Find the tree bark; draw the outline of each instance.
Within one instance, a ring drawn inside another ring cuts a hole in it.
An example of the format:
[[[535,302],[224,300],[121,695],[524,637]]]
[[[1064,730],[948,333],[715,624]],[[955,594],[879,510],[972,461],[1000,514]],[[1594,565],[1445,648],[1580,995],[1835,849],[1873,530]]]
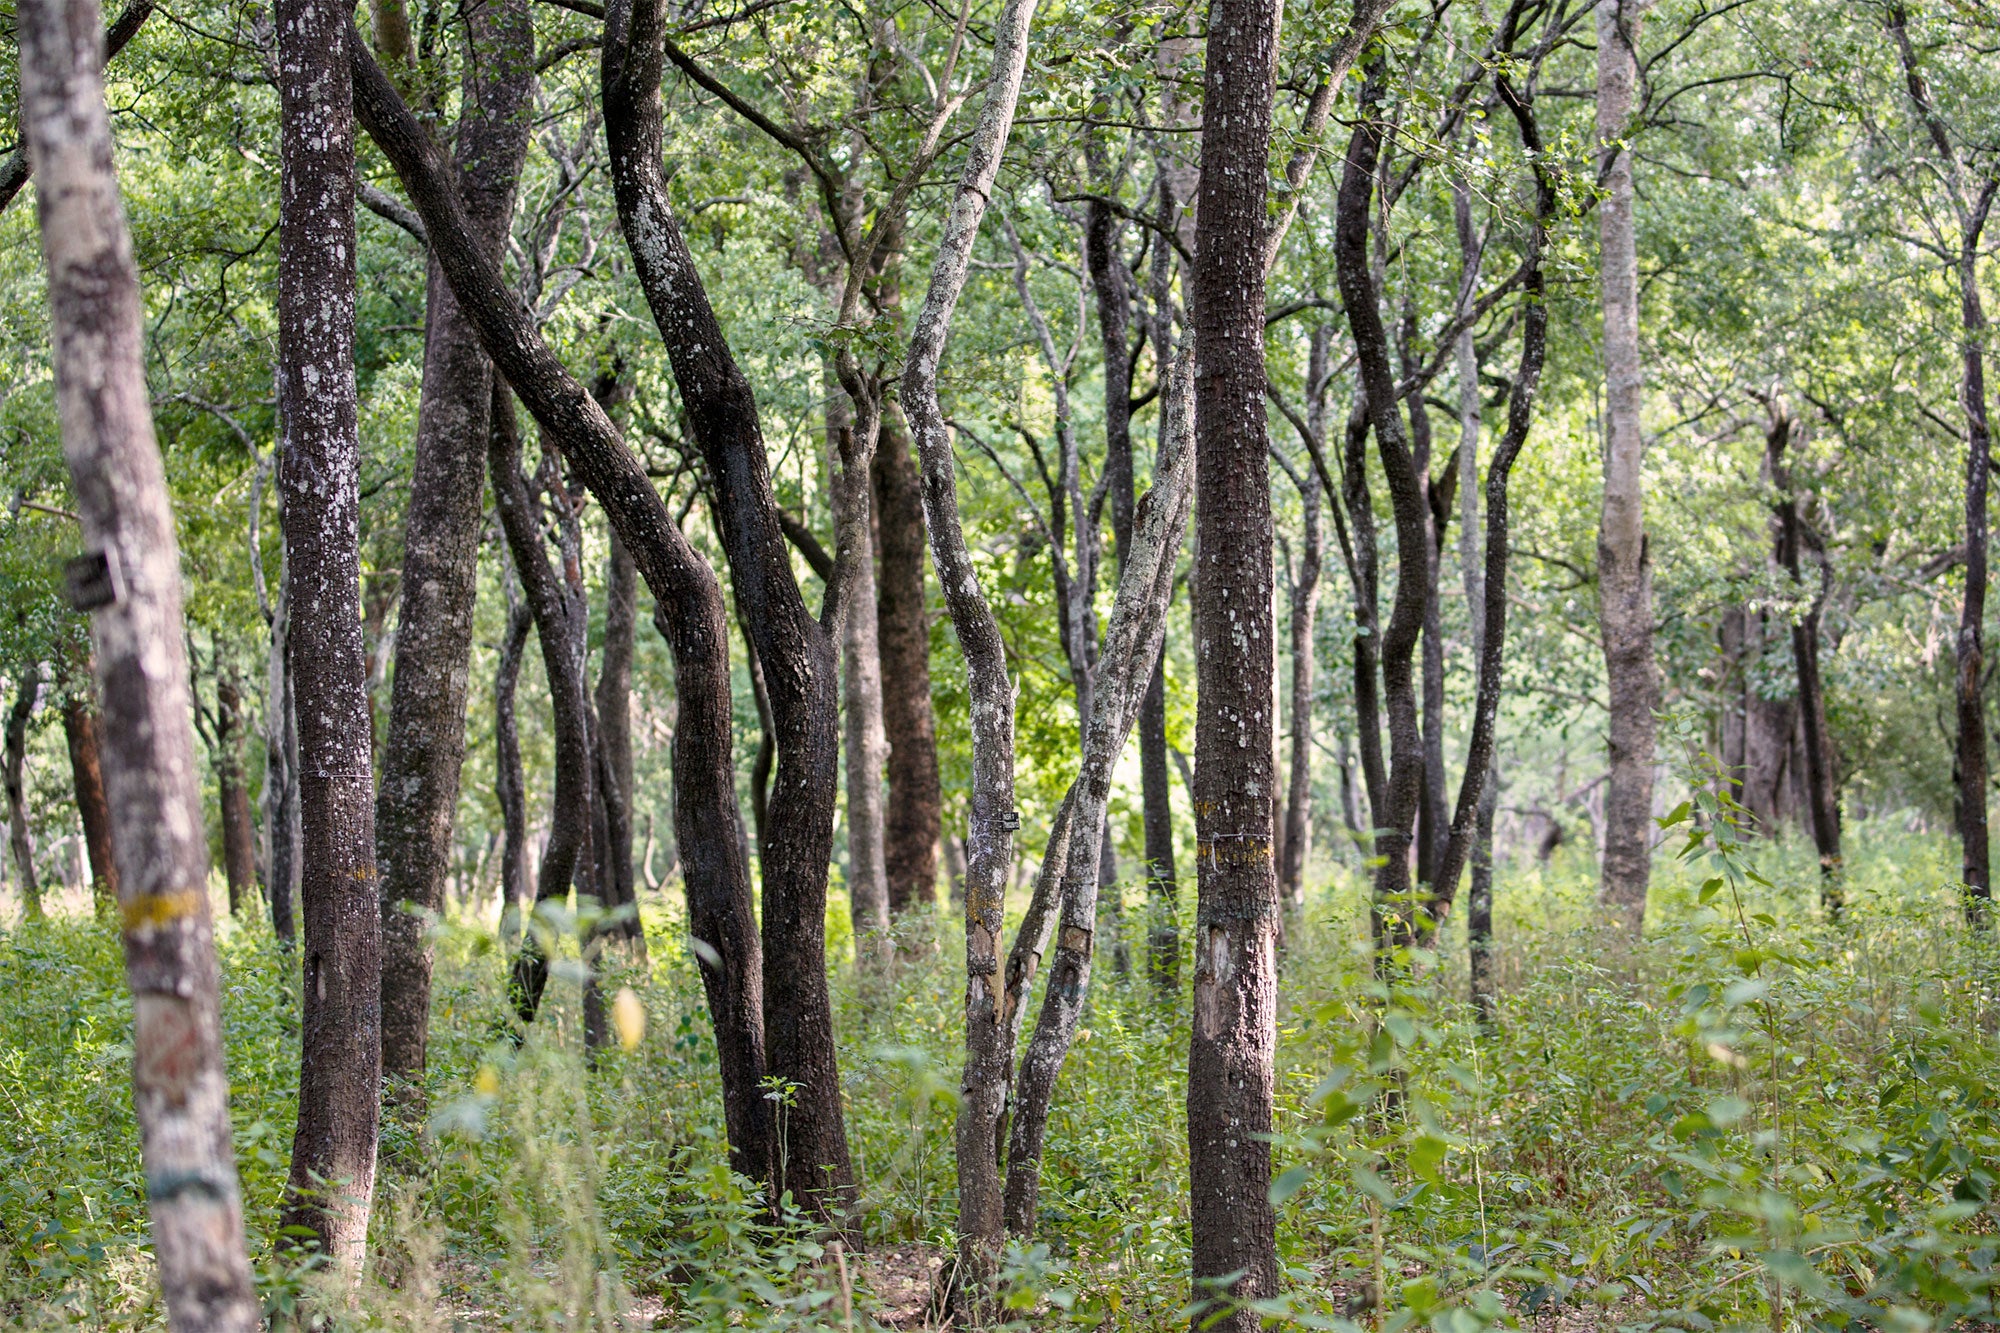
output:
[[[527,867],[525,791],[516,712],[516,692],[527,636],[533,624],[533,615],[525,601],[510,601],[509,613],[497,663],[494,690],[496,753],[496,796],[502,819],[501,885],[502,937],[508,938],[525,928],[526,914],[531,909],[532,893]]]
[[[1632,155],[1621,141],[1628,126],[1638,74],[1635,43],[1648,0],[1597,0],[1597,126],[1600,183],[1605,193],[1598,206],[1606,400],[1602,514],[1598,542],[1600,621],[1609,695],[1608,776],[1605,794],[1605,836],[1600,897],[1607,912],[1636,934],[1643,922],[1649,884],[1653,773],[1658,690],[1653,657],[1651,563],[1644,523],[1642,393]]]
[[[925,584],[925,525],[921,482],[900,405],[886,404],[873,465],[876,557],[878,562],[877,621],[889,800],[884,830],[884,865],[891,913],[934,907],[937,893],[937,852],[942,820],[942,801],[929,668],[930,627]]]
[[[103,782],[98,717],[90,699],[78,689],[64,700],[63,721],[74,790],[88,854],[94,914],[101,919],[110,917],[117,903],[118,882],[111,837],[110,814]],[[230,852],[230,791],[225,788],[223,803],[225,854]],[[248,803],[239,779],[234,792],[247,825]],[[236,914],[236,885],[232,874],[231,912]]]
[[[255,835],[247,785],[244,779],[241,739],[246,724],[240,691],[232,669],[224,668],[217,676],[216,767],[225,870],[232,916],[243,917],[251,911],[256,890]]]
[[[39,702],[42,685],[39,666],[30,666],[18,683],[15,700],[8,713],[5,727],[4,778],[8,808],[9,848],[21,889],[24,917],[29,920],[42,920],[44,915],[40,883],[34,860],[33,838],[29,828],[25,792],[25,756],[28,725]]]
[[[1936,110],[1909,37],[1904,5],[1890,5],[1886,25],[1904,71],[1907,94],[1948,172],[1947,182],[1960,230],[1960,251],[1955,268],[1959,286],[1962,341],[1961,405],[1968,425],[1964,490],[1965,558],[1964,592],[1955,651],[1957,823],[1960,840],[1968,922],[1976,926],[1988,925],[1992,897],[1987,806],[1989,768],[1983,708],[1985,603],[1988,586],[1988,501],[1991,436],[1985,393],[1983,351],[1986,323],[1976,269],[1981,237],[2000,183],[2000,176],[1987,178],[1973,194],[1946,124]]]
[[[511,394],[503,383],[492,388],[487,462],[495,503],[527,605],[533,617],[551,699],[555,745],[555,787],[548,835],[538,870],[535,904],[567,898],[589,844],[592,804],[592,761],[586,703],[583,627],[577,624],[580,608],[546,553],[540,512],[521,469],[521,451]],[[510,968],[509,998],[520,1020],[534,1022],[548,978],[548,957],[534,921],[525,920],[521,947]],[[557,504],[568,503],[547,456],[540,476]]]
[[[304,983],[299,1111],[283,1224],[304,1228],[339,1271],[358,1276],[364,1256],[376,1161],[381,1065],[381,919],[373,834],[372,723],[360,602],[358,444],[353,350],[355,297],[353,120],[347,71],[349,26],[343,15],[308,0],[280,0],[276,12],[281,168],[278,281],[279,413],[284,444],[279,476],[292,604],[288,651],[298,730]]]
[[[847,884],[857,966],[867,967],[887,962],[891,907],[884,860],[885,814],[882,783],[886,744],[883,722],[883,675],[879,644],[872,536],[846,576],[852,583],[842,638],[843,751],[846,770]],[[852,437],[857,429],[851,398],[834,384],[829,357],[826,391],[827,452],[830,466],[844,472],[857,447]],[[833,489],[836,529],[868,522],[868,516],[842,513],[843,504],[857,498],[865,506],[873,485],[857,489],[854,478],[844,478]],[[876,420],[879,439],[880,403],[865,388],[868,414]]]
[[[956,1158],[959,1192],[959,1286],[982,1304],[997,1272],[1003,1236],[1003,1199],[997,1163],[998,1136],[1006,1103],[1012,1051],[1005,1038],[998,958],[1015,828],[1013,696],[1003,639],[968,549],[959,515],[953,453],[937,391],[937,377],[955,308],[966,281],[971,253],[1004,153],[1025,68],[1034,0],[1008,0],[994,26],[994,55],[984,104],[947,215],[923,306],[907,351],[902,399],[921,465],[924,511],[932,558],[968,671],[972,767],[965,888],[966,968],[966,1054],[956,1126]]]
[[[706,461],[719,532],[771,700],[778,767],[760,849],[768,1073],[797,1090],[787,1113],[787,1179],[778,1184],[824,1215],[842,1214],[855,1198],[825,967],[825,904],[838,779],[838,679],[832,630],[844,619],[843,586],[870,557],[866,532],[827,592],[828,624],[811,617],[797,585],[773,492],[755,397],[727,344],[667,197],[660,85],[664,38],[661,0],[618,0],[607,15],[602,81],[614,189],[624,236],[670,361],[695,440]],[[866,504],[868,457],[842,461],[860,469],[857,502]]]
[[[1269,1196],[1276,1026],[1276,886],[1271,856],[1274,750],[1273,529],[1269,495],[1263,339],[1265,203],[1279,16],[1276,0],[1210,0],[1196,243],[1189,302],[1196,357],[1197,551],[1194,603],[1198,698],[1194,805],[1199,846],[1194,992],[1187,1092],[1195,1327],[1252,1333],[1261,1320],[1237,1304],[1275,1296],[1278,1282],[1274,1209]]]
[[[1053,845],[1046,860],[1061,859],[1060,887],[1051,900],[1060,906],[1060,931],[1039,1021],[1018,1075],[1008,1142],[1004,1221],[1012,1235],[1033,1235],[1042,1150],[1055,1084],[1073,1039],[1088,991],[1093,958],[1102,838],[1113,770],[1142,707],[1145,687],[1159,652],[1178,554],[1193,495],[1192,401],[1188,357],[1176,360],[1162,398],[1162,432],[1153,488],[1139,507],[1135,532],[1128,532],[1120,581],[1100,660],[1086,746],[1068,798],[1069,817],[1060,852]],[[1015,970],[1010,959],[1007,1015],[1013,1017],[1033,969]],[[1022,938],[1029,938],[1029,922],[1023,921]]]
[[[288,949],[296,940],[295,906],[300,875],[302,834],[299,809],[296,710],[287,646],[290,622],[290,582],[288,562],[281,560],[278,595],[270,615],[271,641],[268,666],[265,717],[266,764],[264,798],[269,902],[274,934]],[[282,519],[282,492],[278,503]]]
[[[595,698],[597,718],[597,775],[599,799],[604,809],[608,847],[601,874],[607,905],[621,914],[612,927],[615,937],[625,942],[641,962],[646,958],[645,938],[637,904],[633,848],[634,771],[630,729],[630,701],[637,618],[637,573],[629,552],[613,532],[605,575],[605,626]]]
[[[357,111],[403,182],[422,218],[455,297],[473,322],[496,369],[564,451],[610,519],[656,599],[655,623],[675,657],[678,719],[673,738],[674,818],[687,895],[689,932],[696,942],[718,1047],[732,1169],[755,1180],[770,1181],[776,1154],[769,1107],[764,1098],[763,967],[749,885],[748,859],[735,787],[726,615],[714,570],[690,546],[603,408],[556,357],[493,263],[463,239],[470,231],[449,175],[425,132],[359,41],[349,43]]]
[[[466,688],[472,640],[492,368],[434,256],[428,263],[424,368],[402,554],[402,596],[376,822],[376,847],[382,875],[383,961],[383,1063],[393,1097],[420,1112],[423,1102],[433,955],[427,918],[441,915],[465,745]],[[497,264],[507,239],[528,138],[534,85],[533,30],[526,0],[504,0],[467,9],[460,120],[453,135],[458,186],[476,244]]]
[[[1818,563],[1818,586],[1803,612],[1793,620],[1790,633],[1804,743],[1809,832],[1814,840],[1821,871],[1821,904],[1831,921],[1839,921],[1842,911],[1839,793],[1834,787],[1831,741],[1827,733],[1824,693],[1819,665],[1819,632],[1829,577],[1825,554],[1800,513],[1798,498],[1792,489],[1786,454],[1796,428],[1789,414],[1777,408],[1766,431],[1766,470],[1777,497],[1772,505],[1778,531],[1778,563],[1787,575],[1795,594],[1805,591],[1800,559],[1802,546],[1813,545]]]
[[[41,177],[38,211],[50,302],[52,359],[65,456],[77,494],[85,549],[80,604],[92,610],[96,686],[104,717],[102,760],[117,863],[126,976],[133,996],[133,1085],[155,1260],[170,1327],[177,1333],[248,1333],[261,1327],[261,1308],[246,1256],[222,1055],[218,977],[206,889],[207,870],[183,637],[182,580],[172,511],[150,416],[137,269],[120,202],[102,80],[101,18],[91,0],[25,0],[17,6],[22,125]]]

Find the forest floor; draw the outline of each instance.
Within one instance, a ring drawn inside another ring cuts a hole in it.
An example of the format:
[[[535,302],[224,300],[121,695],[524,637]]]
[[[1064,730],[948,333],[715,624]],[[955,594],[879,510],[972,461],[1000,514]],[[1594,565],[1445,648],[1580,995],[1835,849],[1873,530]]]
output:
[[[1283,970],[1275,1181],[1286,1294],[1264,1313],[1301,1327],[1477,1333],[1501,1325],[1575,1333],[1585,1329],[1858,1328],[1914,1333],[1989,1317],[1999,1243],[2000,1053],[1992,1040],[2000,953],[1960,925],[1943,842],[1867,826],[1855,830],[1845,924],[1822,921],[1810,858],[1778,845],[1735,867],[1660,862],[1647,940],[1637,946],[1593,926],[1588,864],[1509,865],[1497,888],[1499,1022],[1483,1033],[1467,1004],[1463,938],[1449,933],[1391,986],[1374,979],[1356,872],[1333,866],[1289,930]],[[954,1251],[953,1117],[962,975],[956,926],[943,913],[906,924],[892,969],[858,975],[837,900],[829,941],[851,1139],[862,1192],[854,1252],[838,1258],[809,1227],[770,1228],[724,1162],[713,1041],[671,898],[645,903],[650,963],[618,966],[649,1014],[643,1042],[583,1066],[575,967],[558,970],[545,1020],[518,1048],[507,1034],[503,952],[489,923],[460,918],[441,930],[428,1123],[387,1126],[370,1271],[359,1290],[334,1299],[320,1276],[286,1269],[269,1250],[288,1158],[296,1074],[296,966],[258,925],[221,924],[226,1034],[247,1215],[268,1301],[282,1325],[309,1305],[341,1329],[920,1328],[934,1323],[933,1292]],[[129,1091],[129,1008],[115,939],[85,915],[0,932],[0,1326],[158,1328]],[[1030,1327],[1186,1328],[1188,1289],[1184,1001],[1164,1000],[1145,978],[1137,920],[1129,973],[1104,959],[1051,1116],[1036,1240],[1008,1251],[1003,1294],[1009,1320]]]

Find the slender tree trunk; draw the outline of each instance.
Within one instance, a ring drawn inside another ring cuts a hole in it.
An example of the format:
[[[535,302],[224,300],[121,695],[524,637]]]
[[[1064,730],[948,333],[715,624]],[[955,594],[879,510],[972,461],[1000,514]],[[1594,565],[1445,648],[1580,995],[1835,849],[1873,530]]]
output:
[[[969,552],[959,514],[953,453],[937,391],[937,377],[955,308],[967,278],[971,251],[993,190],[1024,74],[1034,0],[1007,0],[994,27],[994,55],[982,113],[946,217],[927,292],[907,353],[902,399],[921,466],[924,510],[932,558],[967,668],[973,760],[965,882],[966,1050],[955,1138],[959,1194],[959,1284],[982,1307],[998,1266],[1003,1236],[1003,1201],[997,1154],[1011,1071],[999,973],[1005,895],[1019,815],[1014,809],[1014,716],[1006,647]]]
[[[637,573],[633,560],[614,530],[606,567],[605,586],[606,605],[604,634],[595,699],[597,718],[598,795],[605,814],[608,847],[602,870],[607,905],[624,913],[613,929],[642,962],[647,955],[644,934],[638,910],[633,853],[634,770],[630,728],[630,698],[637,623]]]
[[[608,15],[602,81],[614,189],[624,236],[670,361],[714,494],[719,533],[770,695],[778,765],[761,848],[766,1047],[769,1073],[796,1089],[786,1120],[787,1188],[828,1216],[844,1211],[855,1197],[825,966],[825,903],[838,781],[838,676],[833,638],[858,566],[870,559],[866,527],[827,591],[827,625],[808,614],[794,575],[772,488],[755,397],[731,351],[691,259],[666,192],[660,83],[664,21],[661,0],[620,0]],[[869,457],[842,460],[860,471],[857,501],[866,504]]]
[[[1293,577],[1290,606],[1290,695],[1291,747],[1279,877],[1279,900],[1288,910],[1304,906],[1304,878],[1311,847],[1311,809],[1316,617],[1324,552],[1320,479],[1310,471],[1291,475],[1303,509],[1303,534],[1298,565]],[[1306,426],[1313,442],[1323,438],[1331,329],[1321,325],[1312,332],[1307,371],[1308,404]]]
[[[591,830],[592,759],[586,708],[585,669],[575,603],[561,573],[549,561],[543,539],[543,522],[521,467],[521,455],[512,396],[503,383],[495,385],[490,413],[488,465],[496,506],[528,608],[533,616],[551,699],[555,740],[555,788],[549,831],[537,875],[536,903],[567,898],[587,853]],[[510,968],[510,1000],[522,1022],[534,1022],[548,978],[548,956],[533,922],[524,922],[522,945]],[[540,477],[559,505],[568,501],[547,455]]]
[[[1156,989],[1169,995],[1178,991],[1180,957],[1179,902],[1166,730],[1165,668],[1166,656],[1164,642],[1146,692],[1139,720],[1143,837],[1148,879],[1148,975]],[[1156,221],[1161,239],[1154,243],[1149,275],[1150,315],[1147,332],[1157,368],[1171,364],[1173,315],[1172,282],[1176,264],[1171,246],[1162,242],[1175,229],[1179,213],[1174,184],[1177,169],[1164,153],[1156,164]],[[1163,95],[1172,111],[1171,93]]]
[[[275,937],[288,948],[295,942],[296,930],[294,907],[300,878],[302,833],[298,795],[298,757],[295,703],[287,643],[290,630],[290,579],[288,562],[281,560],[279,590],[270,620],[271,636],[265,711],[266,766],[264,800],[269,905]],[[279,505],[282,518],[282,492]]]
[[[725,608],[713,569],[695,553],[603,408],[556,357],[493,263],[463,239],[470,233],[450,177],[423,129],[360,42],[349,44],[357,108],[421,215],[456,299],[472,320],[495,367],[564,451],[624,541],[656,601],[655,622],[675,657],[678,716],[673,751],[674,816],[687,896],[689,935],[701,943],[700,966],[716,1035],[732,1169],[755,1180],[770,1181],[776,1154],[764,1082],[763,971],[731,751],[732,717]],[[606,49],[615,59],[624,48],[614,40]]]
[[[857,964],[864,967],[887,962],[890,903],[884,860],[884,811],[882,781],[886,745],[883,726],[883,686],[871,541],[848,575],[852,584],[842,640],[843,747],[846,770],[847,885]],[[829,372],[826,385],[827,451],[832,467],[842,468],[855,449],[850,437],[857,428],[849,398],[837,389]],[[857,493],[853,478],[834,488],[836,503]],[[863,516],[835,514],[836,525],[863,521]],[[879,406],[870,394],[869,412],[879,421]],[[866,504],[871,486],[861,489],[860,500]]]
[[[1187,1093],[1195,1327],[1252,1333],[1259,1316],[1233,1308],[1211,1322],[1215,1302],[1247,1302],[1277,1295],[1275,1213],[1269,1196],[1276,1013],[1277,890],[1271,858],[1274,718],[1273,529],[1269,494],[1263,345],[1265,202],[1279,15],[1277,0],[1210,0],[1196,243],[1189,302],[1196,351],[1197,567],[1194,590],[1198,706],[1194,805],[1199,846],[1194,993]]]
[[[1941,161],[1947,165],[1947,183],[1959,224],[1961,249],[1955,267],[1960,293],[1962,344],[1961,404],[1968,425],[1964,495],[1965,559],[1964,593],[1955,652],[1957,823],[1960,840],[1968,922],[1986,927],[1992,898],[1987,805],[1989,768],[1983,706],[1985,601],[1988,589],[1988,501],[1991,437],[1985,392],[1983,347],[1987,325],[1977,276],[1980,239],[2000,184],[2000,174],[1989,174],[1973,194],[1946,123],[1938,114],[1909,37],[1905,5],[1890,4],[1885,22],[1904,72],[1907,93]]]
[[[1460,520],[1459,553],[1475,661],[1484,661],[1485,619],[1480,612],[1485,604],[1485,583],[1478,555],[1481,527],[1478,480],[1482,415],[1477,348],[1473,330],[1469,322],[1455,340],[1454,355],[1458,386],[1460,437],[1458,449]],[[1479,802],[1471,850],[1468,910],[1468,955],[1471,1001],[1482,1025],[1490,1029],[1498,1017],[1492,970],[1493,829],[1498,797],[1497,760],[1489,769]],[[1462,176],[1453,180],[1454,221],[1460,246],[1460,308],[1469,308],[1478,286],[1483,250],[1472,220],[1470,187]]]
[[[15,700],[8,713],[5,728],[4,775],[8,812],[10,852],[21,889],[24,917],[30,920],[41,920],[44,915],[39,877],[35,868],[33,840],[29,827],[25,793],[25,756],[28,725],[40,699],[41,683],[39,667],[29,667],[18,684]]]
[[[502,934],[508,940],[524,928],[533,893],[528,874],[525,789],[516,712],[516,693],[527,637],[534,620],[526,601],[510,601],[509,613],[497,663],[494,690],[496,753],[496,795],[502,818],[501,886]]]
[[[1839,795],[1832,782],[1831,740],[1827,733],[1824,695],[1819,662],[1819,630],[1829,577],[1824,553],[1809,531],[1792,488],[1786,456],[1796,425],[1782,408],[1776,408],[1766,434],[1766,471],[1777,496],[1773,507],[1777,530],[1777,557],[1796,594],[1805,591],[1801,567],[1801,547],[1812,544],[1818,557],[1819,584],[1806,609],[1791,625],[1791,642],[1804,740],[1808,825],[1820,860],[1822,905],[1831,921],[1839,921],[1842,909]]]
[[[402,555],[402,598],[376,822],[376,847],[382,875],[383,959],[383,1061],[392,1095],[419,1112],[423,1104],[433,954],[427,917],[441,915],[465,745],[466,688],[472,639],[492,368],[435,257],[427,274],[425,359]],[[504,0],[467,9],[460,120],[454,134],[458,188],[474,231],[469,239],[497,263],[508,236],[526,146],[535,79],[533,29],[526,0]]]
[[[1602,515],[1598,542],[1600,617],[1609,696],[1608,761],[1601,899],[1607,911],[1635,933],[1643,923],[1649,878],[1657,684],[1653,659],[1651,566],[1644,520],[1642,395],[1632,155],[1620,141],[1627,130],[1638,75],[1635,43],[1648,0],[1597,0],[1597,125],[1600,181],[1605,194],[1598,207],[1606,401]]]
[[[111,836],[110,814],[102,774],[98,714],[90,698],[78,688],[64,700],[63,723],[71,767],[74,793],[83,827],[90,868],[93,909],[99,920],[112,916],[118,897],[118,881]],[[226,854],[229,849],[229,792],[225,789],[223,807]],[[234,791],[247,822],[248,803],[239,781]],[[232,879],[232,913],[236,912],[234,883]]]
[[[221,1041],[218,976],[206,890],[207,869],[183,636],[182,581],[172,510],[150,416],[138,274],[118,192],[111,131],[103,97],[101,19],[91,0],[25,0],[16,8],[22,127],[41,176],[38,210],[51,313],[51,351],[65,456],[76,492],[86,554],[71,574],[79,609],[91,610],[97,696],[103,706],[102,762],[115,852],[127,980],[133,997],[133,1089],[157,1274],[173,1333],[248,1333],[261,1327],[261,1307],[246,1256]]]
[[[1068,800],[1069,818],[1060,852],[1052,845],[1042,877],[1049,879],[1049,861],[1061,858],[1060,889],[1049,898],[1061,906],[1058,944],[1037,1026],[1019,1072],[1008,1142],[1005,1218],[1008,1231],[1023,1238],[1033,1234],[1043,1142],[1057,1078],[1071,1046],[1089,986],[1096,928],[1096,902],[1105,815],[1113,770],[1143,703],[1144,687],[1158,654],[1179,550],[1193,496],[1192,409],[1189,358],[1178,358],[1162,398],[1162,436],[1153,488],[1139,507],[1136,532],[1128,533],[1126,555],[1098,671],[1088,739]],[[1017,970],[1009,961],[1007,1016],[1012,1017],[1032,975],[1032,965]],[[1030,938],[1029,924],[1023,921],[1022,938]]]
[[[221,820],[224,860],[231,916],[242,917],[250,913],[256,889],[255,836],[247,785],[244,779],[241,737],[245,729],[245,717],[240,692],[233,670],[226,668],[217,677],[216,770]]]
[[[894,913],[935,906],[937,891],[937,852],[943,816],[929,666],[930,620],[926,605],[925,528],[921,482],[900,405],[886,404],[873,465],[876,557],[878,562],[877,619],[889,800],[884,831],[884,861],[890,909]]]

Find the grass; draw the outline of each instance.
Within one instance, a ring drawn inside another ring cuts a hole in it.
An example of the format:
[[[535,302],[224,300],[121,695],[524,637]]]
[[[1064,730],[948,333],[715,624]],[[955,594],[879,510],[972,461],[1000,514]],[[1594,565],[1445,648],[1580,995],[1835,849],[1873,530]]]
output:
[[[2000,1143],[1992,945],[1959,924],[1945,845],[1879,825],[1854,830],[1847,924],[1819,921],[1810,854],[1786,844],[1660,861],[1648,938],[1639,946],[1595,929],[1585,862],[1507,867],[1497,893],[1501,1024],[1481,1036],[1466,1005],[1462,939],[1380,983],[1368,962],[1357,873],[1336,867],[1287,934],[1279,1063],[1280,1250],[1290,1289],[1266,1311],[1283,1322],[1478,1333],[1497,1324],[1553,1320],[1636,1328],[1938,1328],[1991,1316]],[[952,1250],[952,1123],[962,982],[955,923],[912,922],[888,976],[834,966],[850,1133],[864,1190],[861,1255],[836,1255],[809,1230],[767,1228],[724,1164],[714,1047],[673,904],[647,903],[651,967],[621,970],[648,1015],[643,1041],[584,1070],[576,973],[559,971],[545,1023],[518,1049],[507,1037],[501,954],[486,928],[458,921],[441,932],[428,1126],[388,1126],[371,1271],[351,1294],[270,1257],[295,1105],[295,968],[260,929],[221,925],[227,1049],[251,1242],[274,1315],[346,1328],[840,1327],[921,1314],[930,1274]],[[0,935],[0,1320],[19,1328],[163,1326],[150,1266],[128,1080],[128,1006],[115,939],[84,916]],[[1178,1329],[1188,1318],[1184,1007],[1103,966],[1049,1128],[1040,1237],[1011,1255],[1007,1277],[1015,1316],[1036,1326]]]

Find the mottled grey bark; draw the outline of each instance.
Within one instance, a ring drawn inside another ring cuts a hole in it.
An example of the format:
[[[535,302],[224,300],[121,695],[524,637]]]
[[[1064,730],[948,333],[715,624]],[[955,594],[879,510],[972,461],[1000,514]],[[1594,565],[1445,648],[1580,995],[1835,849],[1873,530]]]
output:
[[[492,372],[475,330],[457,304],[435,257],[427,275],[424,368],[404,533],[400,614],[394,642],[395,663],[376,815],[376,844],[382,879],[383,953],[383,1061],[392,1096],[422,1108],[433,956],[428,918],[442,914],[464,750],[466,695],[476,593]],[[453,134],[457,184],[477,245],[497,263],[506,243],[529,133],[534,83],[534,38],[527,0],[498,0],[467,9],[460,119]]]
[[[1628,929],[1636,932],[1643,922],[1650,874],[1652,792],[1658,687],[1653,660],[1651,563],[1644,523],[1643,383],[1639,341],[1638,286],[1632,157],[1624,142],[1639,72],[1634,45],[1649,0],[1596,0],[1597,74],[1596,128],[1599,145],[1600,272],[1606,400],[1602,514],[1598,542],[1600,621],[1609,695],[1608,754],[1601,902]]]
[[[1276,1028],[1276,885],[1272,861],[1274,737],[1273,530],[1269,490],[1263,342],[1267,179],[1279,21],[1277,0],[1212,0],[1208,11],[1199,198],[1189,303],[1196,359],[1197,537],[1194,602],[1198,705],[1195,784],[1198,884],[1192,1024],[1187,1089],[1195,1327],[1252,1333],[1262,1321],[1239,1305],[1278,1294],[1275,1212],[1269,1196]]]
[[[1045,854],[1044,878],[1054,861],[1062,866],[1059,887],[1049,900],[1060,905],[1060,925],[1042,1010],[1016,1080],[1008,1144],[1004,1220],[1010,1233],[1023,1237],[1033,1235],[1043,1142],[1056,1081],[1073,1040],[1089,986],[1094,950],[1102,837],[1113,770],[1136,722],[1161,644],[1178,555],[1192,502],[1194,462],[1190,358],[1184,355],[1175,362],[1162,398],[1162,427],[1152,489],[1138,507],[1100,657],[1087,738],[1077,776],[1066,801],[1065,848]],[[1016,979],[1010,958],[1008,1017],[1014,1017]],[[1032,971],[1024,968],[1023,991]]]
[[[966,967],[966,1054],[955,1137],[959,1192],[959,1284],[982,1296],[996,1273],[1004,1231],[996,1148],[1010,1074],[1011,1048],[1004,1042],[998,958],[1014,828],[1013,692],[1007,673],[1005,644],[972,562],[959,517],[953,453],[937,391],[937,377],[955,307],[965,285],[971,253],[1005,149],[1024,72],[1034,0],[1007,0],[994,29],[994,59],[980,118],[944,222],[942,241],[907,354],[902,399],[922,469],[924,507],[932,557],[968,671],[973,759],[965,885]]]
[[[852,582],[845,608],[841,671],[848,863],[846,877],[857,963],[865,967],[887,961],[890,902],[884,855],[885,811],[881,778],[888,749],[883,724],[883,675],[880,661],[876,586],[868,510],[873,488],[867,479],[844,475],[858,447],[852,437],[864,423],[857,422],[852,397],[839,391],[830,373],[825,376],[827,452],[830,466],[842,475],[833,489],[837,549],[845,542],[853,552],[846,577]],[[879,404],[857,375],[857,386],[879,437]],[[858,503],[862,513],[847,512]]]
[[[633,852],[634,773],[630,726],[631,687],[637,623],[637,571],[629,553],[614,531],[606,566],[604,634],[594,700],[597,717],[596,747],[598,800],[603,808],[608,844],[607,855],[600,857],[600,882],[606,905],[621,914],[611,930],[642,962],[647,955],[644,934],[638,910]]]
[[[248,1333],[261,1327],[261,1310],[245,1251],[221,1043],[218,978],[206,888],[206,851],[191,727],[178,549],[162,461],[153,434],[143,360],[143,319],[137,270],[120,200],[102,81],[101,19],[91,0],[23,0],[17,7],[23,129],[41,175],[37,209],[49,292],[52,363],[66,461],[76,491],[86,552],[81,602],[91,610],[97,692],[104,713],[103,764],[117,862],[126,975],[133,998],[133,1087],[155,1262],[170,1326],[177,1333]]]

